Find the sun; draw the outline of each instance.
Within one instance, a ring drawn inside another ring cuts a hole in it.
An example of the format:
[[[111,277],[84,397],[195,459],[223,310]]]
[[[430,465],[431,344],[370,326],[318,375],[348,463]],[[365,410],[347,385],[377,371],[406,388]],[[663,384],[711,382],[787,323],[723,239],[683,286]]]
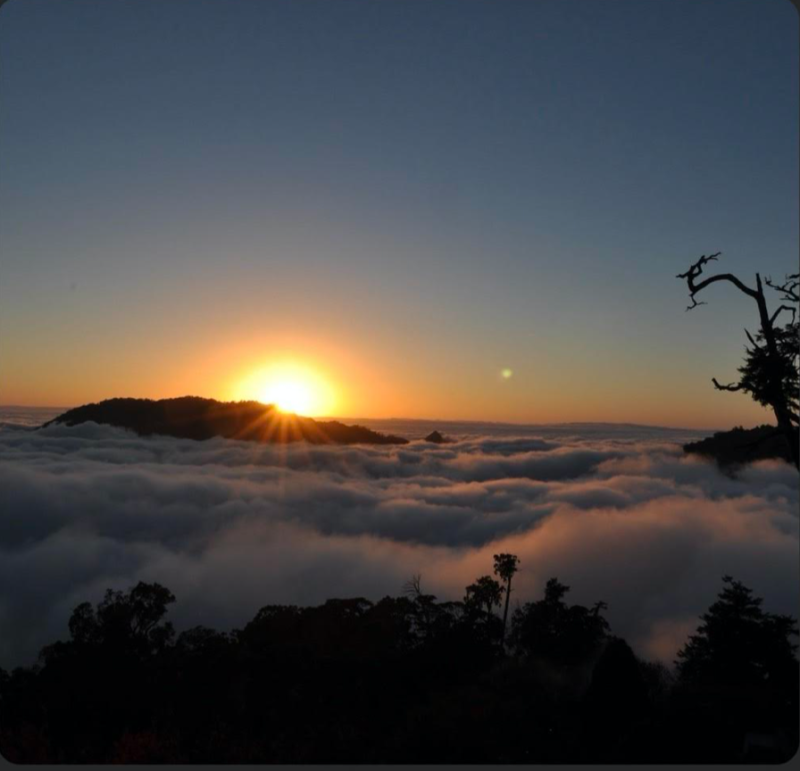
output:
[[[314,401],[313,395],[307,383],[294,379],[285,379],[267,383],[257,399],[264,403],[274,404],[280,411],[308,415],[313,411]]]
[[[333,390],[328,380],[317,370],[307,365],[294,362],[280,362],[262,367],[252,372],[241,381],[238,389],[238,398],[256,400],[265,404],[275,405],[281,412],[297,414],[303,416],[320,416],[330,414],[333,404]]]

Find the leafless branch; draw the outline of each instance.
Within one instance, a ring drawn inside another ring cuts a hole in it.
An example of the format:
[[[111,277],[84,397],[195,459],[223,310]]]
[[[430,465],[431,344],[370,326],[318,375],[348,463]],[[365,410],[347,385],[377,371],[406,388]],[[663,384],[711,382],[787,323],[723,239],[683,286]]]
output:
[[[742,390],[743,386],[740,384],[720,384],[715,378],[711,378],[714,385],[718,390],[733,391],[737,391]]]
[[[421,574],[416,574],[403,584],[403,593],[409,598],[414,599],[422,595],[421,586]]]
[[[792,320],[795,321],[796,312],[796,308],[789,306],[785,305],[781,305],[775,312],[770,319],[770,323],[773,324],[778,316],[783,310],[789,310],[792,314]]]
[[[690,267],[688,271],[682,274],[679,274],[675,277],[686,279],[690,292],[690,296],[692,304],[686,307],[686,311],[692,310],[700,305],[705,305],[705,302],[698,302],[694,296],[696,291],[693,280],[702,274],[704,265],[711,261],[716,261],[721,252],[706,256],[702,255],[699,260]]]
[[[756,341],[748,330],[745,328],[744,330],[747,337],[750,342],[756,350],[760,349],[761,347]]]
[[[685,273],[675,276],[686,280],[692,303],[686,310],[690,310],[705,303],[696,301],[695,295],[711,284],[720,281],[726,281],[732,283],[741,291],[754,299],[758,299],[759,293],[746,285],[742,281],[732,274],[716,274],[696,283],[697,279],[703,274],[704,267],[709,261],[717,261],[721,251],[707,256],[703,254]]]
[[[712,276],[697,284],[690,283],[690,289],[693,295],[700,291],[711,284],[720,281],[727,281],[734,284],[739,290],[755,299],[759,297],[758,292],[745,285],[742,281],[732,274],[720,274]]]
[[[781,299],[792,302],[800,302],[800,274],[786,274],[784,284],[774,284],[770,277],[765,278],[765,282],[768,286],[784,295]]]
[[[685,278],[689,281],[691,281],[702,273],[703,266],[710,261],[716,261],[721,252],[718,252],[708,256],[702,255],[701,257],[697,262],[690,267],[688,271],[682,274],[678,274],[676,278]]]
[[[707,303],[705,301],[697,302],[693,295],[692,297],[691,295],[692,305],[686,307],[686,311],[692,310],[694,308],[701,305],[706,305]]]

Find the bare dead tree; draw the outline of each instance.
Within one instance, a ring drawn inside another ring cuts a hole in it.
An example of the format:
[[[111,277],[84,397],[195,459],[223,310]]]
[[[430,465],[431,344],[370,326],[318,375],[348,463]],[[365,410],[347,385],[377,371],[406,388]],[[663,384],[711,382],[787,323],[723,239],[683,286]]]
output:
[[[415,609],[414,614],[417,630],[424,636],[429,635],[431,630],[432,622],[437,612],[435,601],[436,601],[436,596],[424,593],[421,585],[421,574],[414,574],[403,586],[403,593],[413,604]]]
[[[414,600],[423,595],[421,588],[421,574],[414,574],[410,579],[403,584],[403,594],[407,596],[410,600]]]
[[[723,273],[701,278],[705,267],[709,262],[718,260],[722,252],[704,255],[685,272],[676,276],[686,281],[690,293],[691,305],[687,306],[687,311],[707,303],[697,301],[696,295],[712,284],[727,281],[756,302],[761,326],[755,336],[745,329],[751,347],[746,349],[747,354],[745,363],[739,370],[741,377],[737,383],[722,384],[712,377],[715,389],[726,391],[745,391],[761,404],[772,408],[780,432],[786,437],[795,466],[800,470],[800,450],[797,427],[800,423],[797,386],[798,380],[798,334],[797,305],[800,301],[800,274],[788,274],[782,284],[774,283],[768,276],[763,283],[759,273],[755,273],[756,283],[755,288],[747,285],[733,274]],[[779,293],[782,304],[770,315],[764,291],[764,284]],[[781,314],[790,311],[792,320],[783,326],[775,325]]]

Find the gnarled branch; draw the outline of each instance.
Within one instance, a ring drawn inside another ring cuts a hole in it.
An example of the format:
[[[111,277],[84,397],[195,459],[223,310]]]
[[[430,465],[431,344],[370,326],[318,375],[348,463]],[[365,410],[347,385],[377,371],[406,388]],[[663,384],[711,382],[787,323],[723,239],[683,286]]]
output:
[[[706,305],[707,303],[705,301],[697,302],[693,295],[692,297],[691,295],[692,305],[686,307],[686,311],[692,310],[693,308],[698,306],[701,305]]]
[[[781,305],[774,313],[770,319],[770,323],[773,324],[778,316],[783,310],[789,310],[792,314],[792,320],[795,321],[796,312],[796,308],[789,306],[785,305]]]
[[[690,281],[702,273],[703,266],[710,261],[716,261],[721,252],[718,252],[708,256],[702,255],[701,257],[697,262],[690,267],[688,271],[682,274],[678,274],[676,278],[686,278]]]
[[[714,385],[718,390],[733,391],[737,391],[742,390],[743,386],[740,384],[720,384],[715,378],[711,378]]]
[[[695,282],[703,273],[704,266],[711,261],[717,261],[721,251],[708,256],[704,255],[685,272],[675,277],[685,279],[690,292],[692,303],[686,310],[690,310],[705,303],[696,301],[695,295],[711,284],[721,281],[726,281],[732,283],[741,291],[754,299],[758,299],[759,295],[757,291],[747,286],[737,277],[732,274],[719,274],[708,277],[698,283]]]
[[[745,285],[742,281],[732,274],[718,274],[708,278],[696,285],[689,284],[693,295],[711,284],[720,281],[727,281],[733,284],[744,293],[756,299],[759,297],[758,292]]]
[[[781,299],[791,302],[800,302],[800,294],[798,290],[800,289],[800,274],[786,274],[784,284],[774,284],[770,277],[765,278],[765,282],[768,286],[784,295]]]

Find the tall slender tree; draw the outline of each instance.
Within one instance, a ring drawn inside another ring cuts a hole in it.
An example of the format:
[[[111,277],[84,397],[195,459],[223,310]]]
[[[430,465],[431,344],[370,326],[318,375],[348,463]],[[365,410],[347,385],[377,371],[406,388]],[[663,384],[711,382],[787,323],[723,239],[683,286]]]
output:
[[[515,555],[504,553],[494,555],[494,573],[505,582],[504,593],[505,591],[505,601],[502,632],[502,640],[505,641],[507,622],[511,589],[511,584],[513,576],[518,570],[519,558]]]

